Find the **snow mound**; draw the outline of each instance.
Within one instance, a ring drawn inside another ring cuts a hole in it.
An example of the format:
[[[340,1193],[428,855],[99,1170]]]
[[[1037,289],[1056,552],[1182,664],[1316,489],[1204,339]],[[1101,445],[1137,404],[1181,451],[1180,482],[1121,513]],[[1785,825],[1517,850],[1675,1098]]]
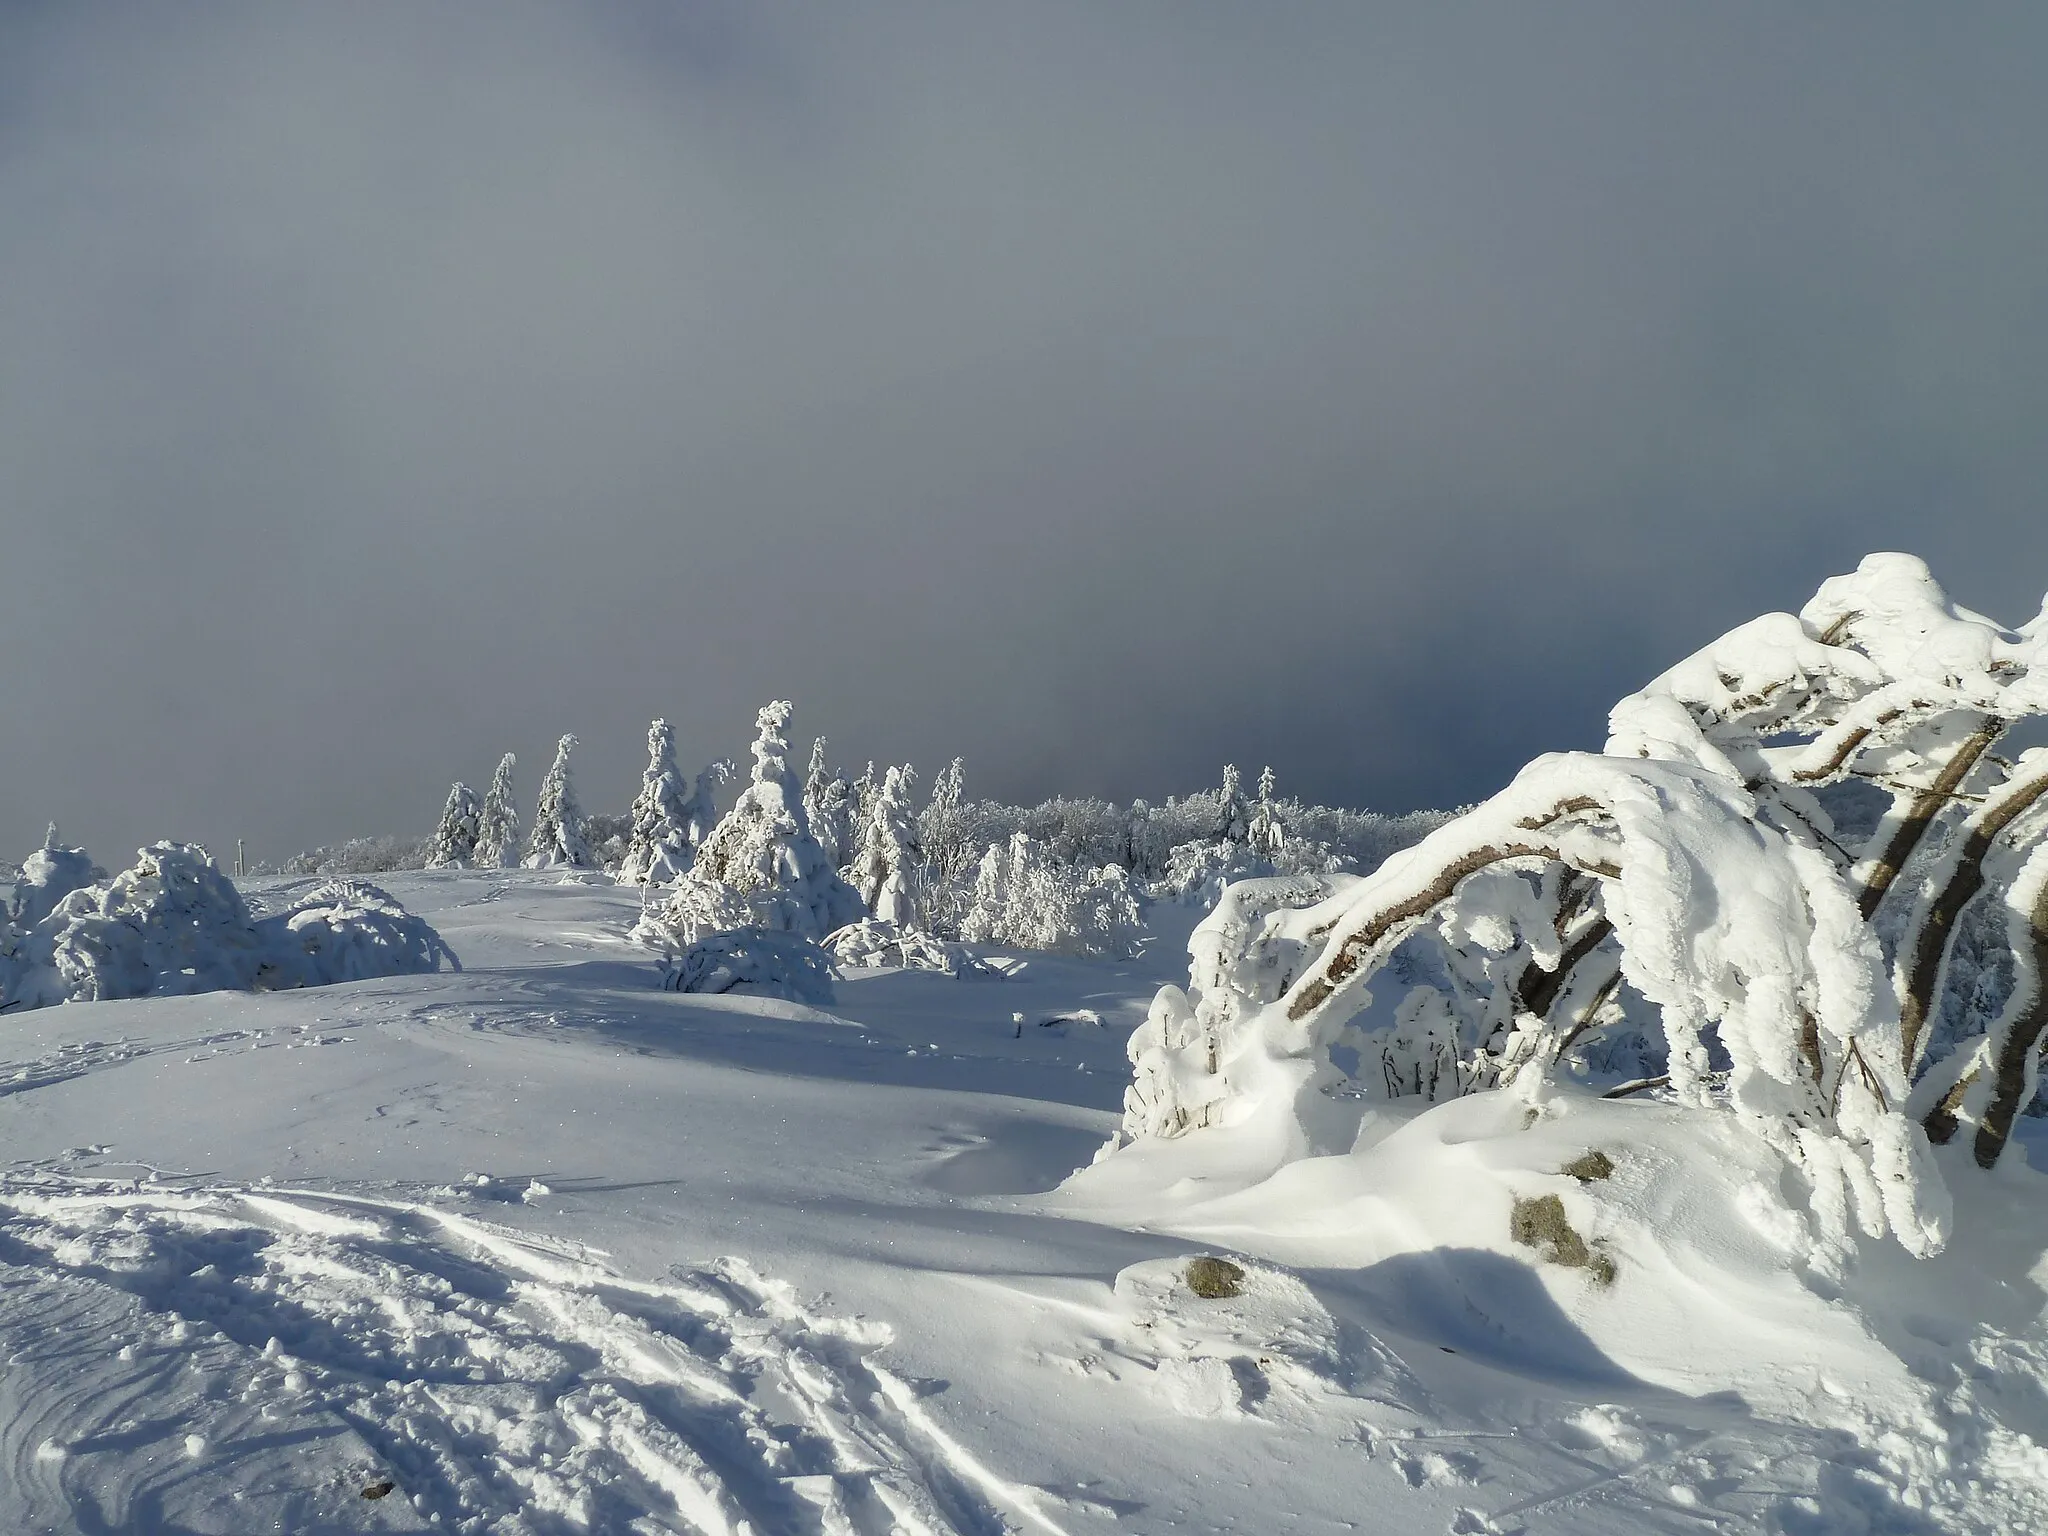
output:
[[[1299,1279],[1281,1269],[1240,1258],[1195,1255],[1142,1262],[1120,1271],[1114,1282],[1114,1297],[1130,1331],[1123,1337],[1154,1366],[1154,1393],[1165,1406],[1190,1417],[1269,1416],[1302,1401],[1341,1395],[1342,1358],[1336,1322]],[[1203,1283],[1203,1274],[1219,1270],[1228,1282],[1220,1287]],[[1229,1290],[1234,1294],[1199,1294],[1197,1290]]]
[[[1200,1300],[1186,1282],[1186,1258],[1139,1265],[1118,1278],[1117,1295],[1161,1361],[1179,1361],[1158,1386],[1168,1407],[1200,1417],[1250,1410],[1206,1360],[1224,1360],[1244,1387],[1246,1352],[1275,1359],[1261,1376],[1302,1403],[1350,1373],[1321,1303],[1275,1266],[1309,1270],[1342,1285],[1373,1324],[1514,1377],[1641,1393],[1646,1385],[1698,1402],[1722,1400],[1860,1452],[1820,1480],[1812,1531],[1867,1528],[1827,1523],[1864,1509],[1877,1529],[2048,1529],[2048,1286],[2037,1233],[2048,1225],[2048,1180],[2016,1166],[1989,1187],[1974,1180],[1959,1197],[1958,1240],[1944,1253],[1916,1259],[1892,1243],[1865,1238],[1845,1265],[1797,1167],[1730,1116],[1702,1115],[1681,1105],[1557,1092],[1537,1100],[1497,1091],[1426,1106],[1413,1098],[1368,1110],[1349,1152],[1300,1158],[1238,1138],[1143,1141],[1074,1175],[1048,1203],[1064,1214],[1223,1244],[1243,1274],[1243,1299]],[[1648,1447],[1607,1447],[1632,1466],[1654,1459]],[[1560,1228],[1517,1219],[1536,1204],[1555,1212]],[[1573,1241],[1611,1266],[1605,1275],[1573,1255]],[[1586,1434],[1623,1421],[1588,1410]]]

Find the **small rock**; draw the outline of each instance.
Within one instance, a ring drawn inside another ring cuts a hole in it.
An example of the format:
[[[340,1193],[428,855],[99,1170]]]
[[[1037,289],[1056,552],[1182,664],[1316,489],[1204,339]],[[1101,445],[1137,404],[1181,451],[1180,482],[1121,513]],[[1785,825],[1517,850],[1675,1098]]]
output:
[[[1245,1273],[1241,1267],[1228,1260],[1211,1256],[1202,1256],[1189,1261],[1186,1273],[1187,1285],[1196,1295],[1205,1299],[1226,1299],[1242,1294]]]

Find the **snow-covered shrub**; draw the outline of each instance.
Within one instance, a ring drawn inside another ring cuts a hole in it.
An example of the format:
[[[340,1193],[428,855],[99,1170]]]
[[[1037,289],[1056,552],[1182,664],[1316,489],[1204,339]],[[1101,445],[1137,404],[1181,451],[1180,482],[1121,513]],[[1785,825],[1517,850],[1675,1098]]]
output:
[[[473,858],[478,869],[517,868],[519,860],[519,820],[512,775],[516,762],[515,754],[505,753],[497,766],[481,809]]]
[[[474,859],[482,810],[481,802],[469,786],[459,781],[452,784],[438,827],[427,852],[425,868],[467,868]]]
[[[1943,1243],[1948,1201],[1925,1146],[1972,1126],[1976,1161],[1993,1165],[2036,1082],[2039,1045],[2048,1028],[2048,852],[2048,748],[2003,758],[1991,750],[2017,726],[2048,714],[2047,618],[2013,632],[1953,605],[1917,559],[1879,554],[1825,585],[1798,615],[1772,614],[1739,627],[1616,706],[1604,752],[1553,754],[1530,763],[1507,788],[1319,905],[1267,914],[1250,945],[1294,944],[1283,990],[1214,1043],[1189,1034],[1166,996],[1161,1028],[1133,1046],[1141,1083],[1182,1082],[1192,1053],[1213,1061],[1210,1125],[1306,1113],[1307,1098],[1342,1072],[1333,1054],[1371,999],[1366,986],[1402,954],[1435,947],[1441,973],[1397,1010],[1393,1040],[1372,1062],[1396,1089],[1445,1092],[1447,1053],[1467,1086],[1544,1072],[1633,996],[1661,1036],[1670,1091],[1682,1104],[1724,1104],[1803,1169],[1824,1231],[1892,1232],[1915,1253]],[[1143,1095],[1126,1119],[1126,1136],[1173,1134]]]
[[[260,959],[249,984],[272,990],[317,986],[393,975],[435,972],[445,960],[451,969],[460,970],[459,960],[434,928],[409,912],[385,891],[365,882],[342,880],[328,882],[295,899],[288,908],[254,921]]]
[[[692,866],[643,915],[635,934],[655,947],[678,953],[719,929],[743,926],[796,935],[813,943],[866,914],[857,893],[832,866],[809,831],[799,783],[787,764],[786,729],[792,706],[778,700],[758,713],[752,783],[702,843]]]
[[[649,763],[643,774],[643,785],[633,804],[631,838],[616,875],[621,884],[666,884],[688,868],[694,853],[689,798],[676,762],[673,731],[664,719],[654,719],[648,730]]]
[[[583,819],[583,829],[594,867],[600,868],[616,876],[630,847],[634,824],[633,814],[629,811],[617,813],[585,811]]]
[[[994,943],[1032,950],[1125,959],[1137,953],[1145,929],[1130,875],[1119,865],[1110,864],[1091,869],[1056,865],[1026,833],[1014,833],[1006,849],[990,845],[979,864],[974,892],[963,922],[963,936],[971,942]]]
[[[1249,1019],[1279,996],[1300,967],[1307,950],[1298,939],[1266,929],[1270,914],[1318,905],[1355,883],[1351,876],[1254,878],[1229,885],[1189,938],[1190,978],[1187,989],[1168,985],[1157,994],[1146,1021],[1127,1043],[1135,1078],[1125,1097],[1124,1139],[1171,1137],[1216,1123],[1235,1086],[1221,1075],[1225,1053],[1238,1048]]]
[[[824,946],[840,967],[889,967],[933,971],[953,976],[990,972],[962,946],[919,930],[903,928],[891,921],[869,918],[843,928],[828,937]]]
[[[284,860],[280,872],[286,875],[336,877],[423,869],[426,865],[430,839],[386,836],[352,838],[343,843],[303,851]]]
[[[584,832],[583,817],[574,789],[568,758],[578,743],[574,734],[564,734],[558,741],[556,756],[542,785],[523,863],[527,869],[592,868],[594,863]]]
[[[58,847],[57,829],[53,824],[43,847],[30,855],[20,867],[14,881],[10,915],[21,928],[30,928],[44,919],[68,895],[106,877],[104,871],[97,869],[84,849]]]
[[[832,959],[820,946],[796,934],[743,926],[732,931],[710,934],[682,950],[668,965],[663,984],[669,990],[692,993],[723,993],[739,989],[817,1006],[830,1006],[834,1000]]]
[[[1246,844],[1204,839],[1181,844],[1170,851],[1164,876],[1152,886],[1151,895],[1156,899],[1197,907],[1213,907],[1227,884],[1272,874],[1272,867]]]
[[[140,850],[136,864],[102,883],[73,891],[32,927],[16,935],[9,1006],[191,994],[211,991],[288,988],[433,969],[456,958],[434,930],[375,887],[347,881],[326,884],[278,914],[253,920],[238,891],[201,847],[165,842]]]

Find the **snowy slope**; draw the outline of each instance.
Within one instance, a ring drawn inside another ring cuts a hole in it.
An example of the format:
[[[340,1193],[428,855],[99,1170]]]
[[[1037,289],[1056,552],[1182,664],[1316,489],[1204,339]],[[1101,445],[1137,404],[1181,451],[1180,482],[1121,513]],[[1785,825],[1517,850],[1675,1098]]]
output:
[[[466,969],[303,992],[72,1005],[6,1018],[0,1054],[1,1531],[921,1532],[1902,1531],[2048,1528],[2042,1180],[2019,1165],[1967,1186],[1951,1251],[1923,1264],[1876,1245],[1839,1285],[1802,1270],[1775,1164],[1729,1127],[1646,1104],[1524,1106],[1499,1095],[1372,1121],[1352,1155],[1159,1183],[1128,1153],[1068,1181],[1110,1134],[1129,1073],[1123,1045],[1158,983],[1184,973],[1178,933],[1128,965],[1033,958],[1009,981],[879,972],[842,982],[835,1009],[657,992],[653,962],[629,940],[634,893],[542,874],[441,872],[391,878],[391,892],[438,927]],[[1609,1287],[1508,1240],[1513,1200],[1552,1192],[1617,1272]],[[1235,1255],[1244,1294],[1204,1301],[1180,1277],[1195,1253]],[[1584,1183],[1557,1170],[1594,1146],[1613,1153],[1612,1178]]]

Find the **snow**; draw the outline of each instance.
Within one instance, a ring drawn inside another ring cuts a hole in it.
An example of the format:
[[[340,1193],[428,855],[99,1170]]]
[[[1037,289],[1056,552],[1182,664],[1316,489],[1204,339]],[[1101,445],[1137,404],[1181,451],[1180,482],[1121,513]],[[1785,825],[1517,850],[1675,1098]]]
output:
[[[0,1462],[0,1530],[808,1533],[1384,1532],[2019,1531],[2048,1528],[2048,1182],[2026,1165],[2048,1148],[2033,1120],[1989,1174],[1957,1146],[1951,1242],[1929,1259],[1852,1232],[1839,1264],[1787,1157],[1732,1116],[1558,1088],[1358,1105],[1342,1146],[1283,1156],[1249,1138],[1146,1140],[1092,1163],[1119,1125],[1129,1037],[1180,965],[1184,932],[1157,931],[1145,958],[1116,960],[996,951],[1001,980],[892,968],[848,970],[831,1005],[661,991],[658,960],[633,940],[638,891],[556,873],[436,871],[389,876],[389,894],[436,929],[465,967],[289,992],[144,997],[7,1014],[0,1064]],[[1614,1278],[1541,1260],[1509,1234],[1515,1203],[1550,1197]],[[1201,1255],[1238,1267],[1238,1296],[1198,1298],[1184,1277]],[[256,884],[251,898],[282,912],[304,887]],[[1606,1179],[1562,1172],[1596,1149],[1613,1164]]]

